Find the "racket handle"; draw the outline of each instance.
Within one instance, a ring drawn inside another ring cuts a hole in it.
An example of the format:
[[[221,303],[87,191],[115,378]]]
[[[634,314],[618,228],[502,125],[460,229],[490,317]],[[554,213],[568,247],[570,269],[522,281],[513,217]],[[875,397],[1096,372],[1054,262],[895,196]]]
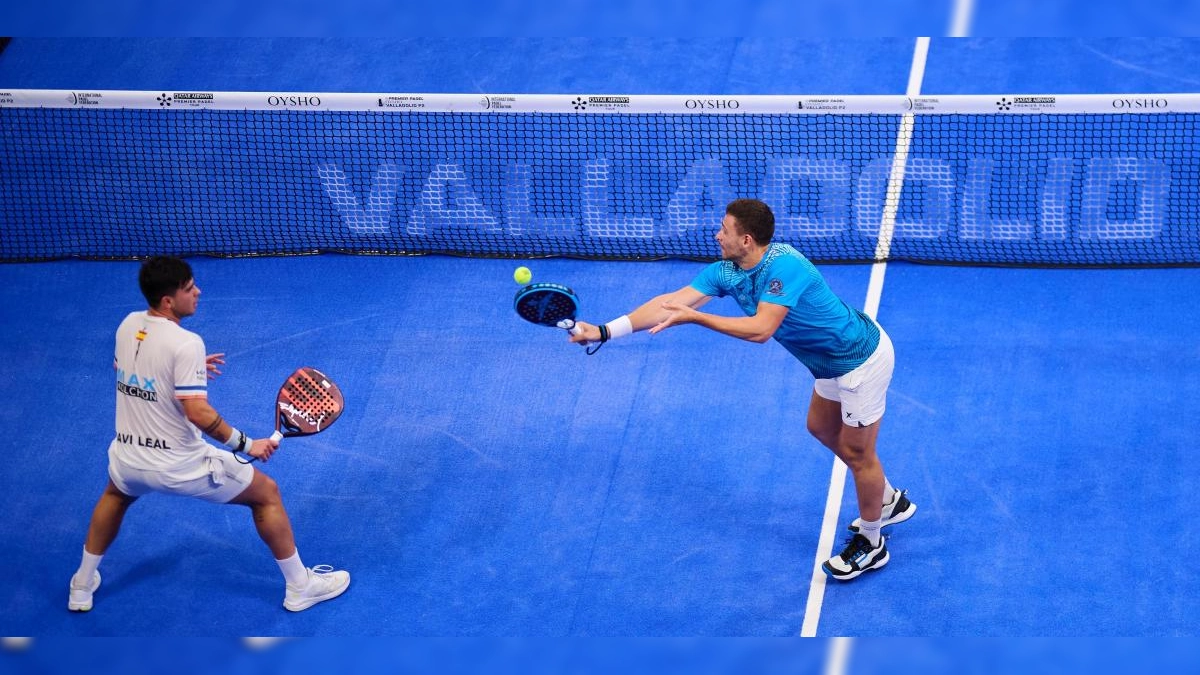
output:
[[[271,434],[270,438],[278,443],[283,439],[283,435],[277,430]]]
[[[558,323],[558,326],[567,330],[571,335],[577,335],[582,332],[582,328],[577,325],[572,319],[564,319]]]

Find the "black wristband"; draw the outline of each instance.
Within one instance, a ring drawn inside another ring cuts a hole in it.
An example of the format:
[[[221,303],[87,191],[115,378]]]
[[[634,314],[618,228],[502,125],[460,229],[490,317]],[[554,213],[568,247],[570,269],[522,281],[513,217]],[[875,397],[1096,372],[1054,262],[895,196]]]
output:
[[[609,330],[605,324],[599,324],[598,327],[600,334],[600,342],[602,343],[606,342],[610,339]]]

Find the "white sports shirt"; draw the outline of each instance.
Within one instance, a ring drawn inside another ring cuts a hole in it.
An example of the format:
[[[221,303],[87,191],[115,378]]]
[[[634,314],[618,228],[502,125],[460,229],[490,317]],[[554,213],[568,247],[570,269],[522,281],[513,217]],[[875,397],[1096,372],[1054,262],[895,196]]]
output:
[[[167,319],[140,311],[129,314],[117,329],[114,362],[116,381],[116,434],[111,449],[127,464],[138,469],[176,472],[202,468],[203,452],[207,445],[200,432],[186,417],[180,399],[207,397],[207,370],[205,346],[200,336]]]

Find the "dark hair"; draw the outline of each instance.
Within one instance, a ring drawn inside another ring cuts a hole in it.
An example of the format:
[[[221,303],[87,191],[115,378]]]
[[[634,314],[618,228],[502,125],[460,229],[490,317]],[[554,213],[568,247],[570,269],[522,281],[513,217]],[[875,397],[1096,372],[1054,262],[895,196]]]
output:
[[[193,277],[193,273],[188,263],[178,258],[165,256],[155,256],[145,260],[140,268],[139,277],[139,286],[150,307],[156,308],[163,297],[172,294],[186,285]]]
[[[764,246],[770,244],[774,234],[775,222],[774,215],[767,204],[757,199],[738,199],[729,203],[726,209],[726,214],[733,216],[741,233],[750,235],[757,244]]]

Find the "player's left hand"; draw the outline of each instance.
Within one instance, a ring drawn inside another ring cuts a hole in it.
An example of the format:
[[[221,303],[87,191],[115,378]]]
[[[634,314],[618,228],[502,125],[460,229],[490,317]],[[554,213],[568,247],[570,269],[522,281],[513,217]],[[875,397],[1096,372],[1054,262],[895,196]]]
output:
[[[668,300],[662,303],[661,307],[667,314],[659,323],[649,329],[649,333],[655,334],[669,327],[694,322],[699,312],[691,306],[673,301]]]
[[[217,366],[225,364],[224,353],[214,353],[206,356],[207,376],[210,380],[221,374],[221,370]]]

